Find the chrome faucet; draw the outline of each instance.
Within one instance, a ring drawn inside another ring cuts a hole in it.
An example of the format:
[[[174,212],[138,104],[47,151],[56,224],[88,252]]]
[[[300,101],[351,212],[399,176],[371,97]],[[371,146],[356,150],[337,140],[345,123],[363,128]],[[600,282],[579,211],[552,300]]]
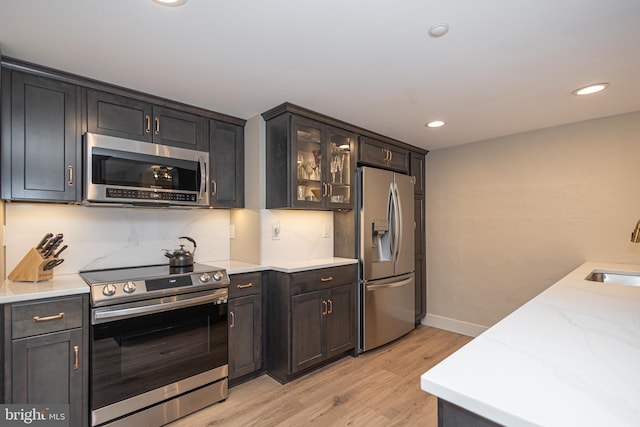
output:
[[[638,243],[640,243],[640,221],[639,219],[631,235],[631,242]]]

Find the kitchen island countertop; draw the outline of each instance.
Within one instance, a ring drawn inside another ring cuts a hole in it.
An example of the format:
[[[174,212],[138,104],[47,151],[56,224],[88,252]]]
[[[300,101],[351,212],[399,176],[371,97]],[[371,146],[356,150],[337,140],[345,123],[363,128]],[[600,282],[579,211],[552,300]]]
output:
[[[640,419],[640,287],[601,283],[584,280],[592,270],[627,272],[640,272],[640,265],[586,262],[420,377],[422,390],[497,423],[510,426],[637,426]]]

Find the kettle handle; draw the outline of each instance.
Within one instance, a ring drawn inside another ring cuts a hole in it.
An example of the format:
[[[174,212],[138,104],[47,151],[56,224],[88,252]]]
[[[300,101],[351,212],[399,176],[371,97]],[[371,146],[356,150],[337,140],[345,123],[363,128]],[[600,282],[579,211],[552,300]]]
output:
[[[193,238],[185,236],[182,236],[178,238],[181,239],[185,239],[189,241],[193,244],[193,249],[192,254],[195,254],[196,248],[197,247],[196,242]]]

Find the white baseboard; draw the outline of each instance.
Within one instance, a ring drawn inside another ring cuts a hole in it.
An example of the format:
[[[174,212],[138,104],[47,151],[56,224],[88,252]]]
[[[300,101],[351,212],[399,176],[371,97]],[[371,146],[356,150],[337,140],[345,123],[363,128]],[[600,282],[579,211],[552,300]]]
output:
[[[432,314],[427,314],[425,318],[422,319],[421,324],[434,327],[469,336],[476,337],[488,329],[488,327],[471,323]]]

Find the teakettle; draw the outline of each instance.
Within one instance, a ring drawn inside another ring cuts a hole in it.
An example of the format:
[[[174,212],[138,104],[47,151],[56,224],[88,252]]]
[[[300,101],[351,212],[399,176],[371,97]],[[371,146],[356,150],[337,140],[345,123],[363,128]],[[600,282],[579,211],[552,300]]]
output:
[[[193,245],[193,250],[194,251],[190,252],[184,249],[184,245],[180,245],[180,248],[172,251],[165,250],[165,256],[170,259],[170,267],[181,267],[192,266],[194,262],[194,256],[196,249],[196,241],[189,237],[183,236],[178,239],[185,239],[190,241]]]

